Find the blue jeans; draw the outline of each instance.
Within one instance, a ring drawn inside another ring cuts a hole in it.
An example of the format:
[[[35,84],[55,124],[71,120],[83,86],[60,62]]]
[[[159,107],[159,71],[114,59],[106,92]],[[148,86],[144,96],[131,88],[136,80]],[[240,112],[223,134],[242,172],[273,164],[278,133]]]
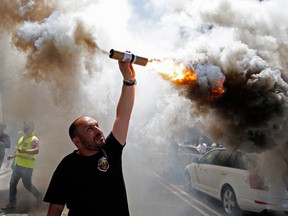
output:
[[[39,197],[40,193],[32,183],[32,177],[33,169],[31,168],[27,168],[19,166],[18,167],[17,165],[13,167],[13,170],[12,175],[10,180],[9,199],[10,204],[15,205],[16,205],[17,198],[16,200],[17,189],[17,185],[21,177],[24,186],[27,190],[33,194],[35,198]]]

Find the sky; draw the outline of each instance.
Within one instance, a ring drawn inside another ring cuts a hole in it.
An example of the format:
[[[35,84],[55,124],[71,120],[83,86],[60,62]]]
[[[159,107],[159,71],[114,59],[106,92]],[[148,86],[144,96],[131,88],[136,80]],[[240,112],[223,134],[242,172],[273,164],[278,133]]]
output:
[[[71,122],[79,116],[86,115],[96,118],[107,135],[111,130],[122,82],[116,61],[108,57],[109,50],[130,51],[136,55],[163,60],[174,60],[196,70],[199,79],[196,84],[186,85],[176,85],[162,78],[152,65],[134,67],[137,73],[137,90],[135,104],[131,119],[127,143],[127,152],[140,151],[151,153],[157,151],[166,152],[172,142],[191,142],[196,139],[195,130],[202,136],[206,136],[213,142],[220,143],[233,150],[238,149],[259,154],[258,166],[271,180],[276,174],[284,183],[287,178],[288,151],[287,136],[287,102],[288,17],[285,10],[288,5],[287,0],[237,0],[181,0],[177,1],[157,0],[140,1],[134,0],[96,0],[20,1],[2,1],[0,8],[1,19],[0,24],[0,62],[1,66],[0,83],[2,110],[1,118],[8,123],[7,130],[15,134],[19,129],[19,123],[26,119],[34,119],[36,127],[36,131],[43,144],[40,151],[49,152],[51,146],[58,149],[54,163],[75,148],[69,139],[67,130]],[[225,95],[212,101],[202,99],[220,77],[224,82]],[[40,154],[43,159],[52,155]]]

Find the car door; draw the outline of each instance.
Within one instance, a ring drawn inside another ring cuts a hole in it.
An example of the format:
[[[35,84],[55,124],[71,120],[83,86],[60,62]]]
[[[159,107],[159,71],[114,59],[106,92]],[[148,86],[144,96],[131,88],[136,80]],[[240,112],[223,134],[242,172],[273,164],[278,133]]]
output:
[[[211,164],[212,164],[215,157],[219,154],[221,150],[219,149],[215,149],[205,154],[200,158],[198,163],[195,166],[195,175],[196,173],[195,180],[195,186],[199,188],[200,190],[205,191],[209,191],[207,187],[207,179],[210,174],[209,175],[209,171]]]
[[[203,180],[203,184],[205,184],[205,187],[208,193],[213,196],[216,197],[219,193],[220,184],[221,184],[226,181],[225,180],[226,176],[230,174],[229,173],[230,168],[227,167],[227,163],[232,156],[232,152],[225,150],[227,149],[223,149],[217,155],[209,165],[207,165],[206,170],[207,168],[205,180],[204,178]]]

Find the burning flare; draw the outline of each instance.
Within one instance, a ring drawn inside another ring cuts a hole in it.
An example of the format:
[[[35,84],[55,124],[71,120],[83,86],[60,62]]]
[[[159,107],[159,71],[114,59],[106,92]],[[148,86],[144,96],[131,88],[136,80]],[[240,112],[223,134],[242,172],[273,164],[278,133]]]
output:
[[[218,99],[223,95],[225,91],[223,85],[225,80],[225,76],[221,72],[220,68],[212,65],[198,65],[195,71],[193,67],[188,67],[181,63],[172,60],[168,60],[162,61],[156,60],[150,62],[150,66],[161,75],[162,78],[169,81],[177,86],[185,86],[189,88],[194,90],[190,91],[192,98],[197,98],[203,100],[213,101]]]

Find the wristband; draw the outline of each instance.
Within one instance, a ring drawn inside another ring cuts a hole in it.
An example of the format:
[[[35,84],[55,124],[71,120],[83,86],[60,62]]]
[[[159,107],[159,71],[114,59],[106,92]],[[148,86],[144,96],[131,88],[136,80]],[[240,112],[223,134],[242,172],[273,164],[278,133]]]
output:
[[[126,80],[124,78],[123,82],[123,85],[130,86],[136,85],[137,84],[136,79],[132,80]]]

